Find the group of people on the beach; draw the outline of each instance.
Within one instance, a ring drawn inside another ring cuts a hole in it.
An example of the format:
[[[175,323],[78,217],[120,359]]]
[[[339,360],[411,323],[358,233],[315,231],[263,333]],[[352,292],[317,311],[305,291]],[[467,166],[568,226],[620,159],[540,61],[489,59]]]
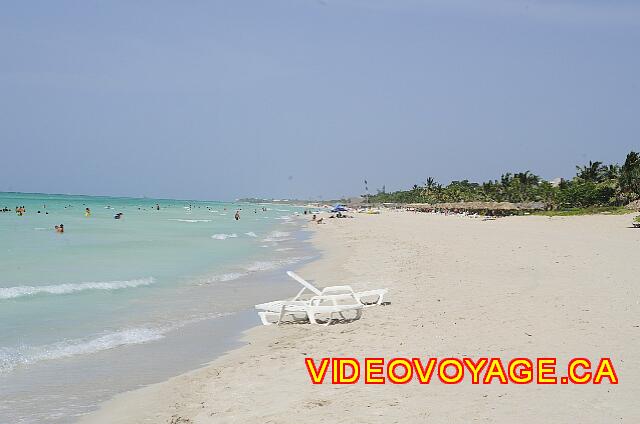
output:
[[[311,222],[315,222],[318,224],[323,224],[324,222],[324,218],[322,217],[318,218],[317,214],[310,211],[304,210],[303,214],[307,215],[308,214],[312,214],[312,217]],[[343,211],[336,211],[338,212],[327,217],[330,219],[341,218],[352,218],[354,217],[343,213],[341,212]]]

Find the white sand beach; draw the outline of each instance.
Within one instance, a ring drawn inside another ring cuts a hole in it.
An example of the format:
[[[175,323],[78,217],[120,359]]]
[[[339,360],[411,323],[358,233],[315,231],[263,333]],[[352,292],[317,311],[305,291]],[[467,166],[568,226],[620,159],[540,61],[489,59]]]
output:
[[[351,284],[358,289],[388,287],[390,305],[366,309],[359,321],[328,326],[292,325],[257,327],[244,334],[246,344],[204,367],[165,382],[120,395],[80,421],[85,424],[154,423],[433,423],[640,423],[640,230],[630,229],[631,215],[566,217],[509,217],[490,221],[454,216],[388,212],[378,215],[356,215],[355,219],[325,219],[326,225],[309,224],[315,231],[312,241],[323,253],[322,258],[297,271],[318,285]],[[431,384],[383,385],[311,385],[304,363],[304,357],[328,357],[499,357],[503,358],[553,356],[560,362],[573,357],[611,357],[620,381],[618,385],[581,385],[472,385],[469,381],[447,386],[434,379]]]

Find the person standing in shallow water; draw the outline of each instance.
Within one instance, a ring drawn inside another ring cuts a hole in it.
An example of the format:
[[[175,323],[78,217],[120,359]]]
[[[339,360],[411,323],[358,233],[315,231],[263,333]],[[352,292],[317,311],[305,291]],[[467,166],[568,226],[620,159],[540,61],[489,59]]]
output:
[[[92,214],[91,213],[90,208],[87,207],[85,210],[85,216],[88,217]]]
[[[236,211],[235,215],[235,219],[237,222],[240,218],[240,214],[239,211]]]

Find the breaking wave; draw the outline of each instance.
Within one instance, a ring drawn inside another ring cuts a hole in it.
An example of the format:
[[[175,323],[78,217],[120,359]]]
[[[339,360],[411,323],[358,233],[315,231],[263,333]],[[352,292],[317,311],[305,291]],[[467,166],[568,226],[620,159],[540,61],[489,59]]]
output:
[[[156,280],[152,277],[139,279],[118,281],[100,282],[67,283],[51,285],[31,286],[20,286],[4,288],[0,288],[0,299],[12,299],[42,294],[61,295],[89,290],[116,290],[153,284]]]
[[[301,257],[295,257],[273,261],[256,261],[236,272],[232,272],[210,276],[203,279],[198,285],[205,285],[217,282],[224,282],[231,281],[248,276],[257,272],[273,270],[277,269],[313,258],[310,256],[303,256]]]
[[[148,327],[128,328],[104,334],[96,337],[60,341],[51,344],[39,346],[30,346],[6,347],[0,348],[0,374],[8,372],[19,366],[27,366],[41,361],[58,359],[81,355],[91,354],[128,345],[141,344],[163,339],[166,333],[192,323],[226,316],[230,313],[211,313],[169,325],[153,328]]]
[[[234,234],[215,234],[210,237],[213,239],[220,240],[224,240],[228,238],[234,238],[238,237],[237,234],[233,233]]]
[[[280,242],[284,241],[291,240],[289,232],[277,231],[273,231],[265,238],[261,241],[268,242]]]

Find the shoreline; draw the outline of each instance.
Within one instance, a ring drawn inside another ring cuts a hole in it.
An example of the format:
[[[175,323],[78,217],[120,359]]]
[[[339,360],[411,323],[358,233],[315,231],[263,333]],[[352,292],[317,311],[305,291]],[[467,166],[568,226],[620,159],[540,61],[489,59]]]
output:
[[[633,254],[640,244],[638,234],[627,227],[628,217],[608,216],[558,217],[509,217],[491,221],[398,212],[373,216],[357,215],[355,219],[335,220],[314,228],[311,240],[321,257],[298,270],[302,276],[320,284],[353,284],[355,289],[388,287],[390,306],[368,308],[358,322],[321,327],[307,325],[259,326],[245,331],[239,341],[245,344],[220,356],[203,367],[150,386],[117,395],[94,412],[80,418],[80,423],[190,423],[339,422],[348,412],[364,423],[449,421],[513,422],[515,418],[526,423],[579,421],[585,423],[609,422],[614,419],[639,420],[640,408],[635,401],[636,385],[640,375],[640,339],[637,328],[640,265]],[[546,355],[561,358],[580,356],[613,358],[620,380],[620,385],[555,386],[445,385],[437,382],[425,387],[417,384],[369,386],[361,384],[342,386],[310,384],[303,357],[428,357],[467,356],[534,357]]]
[[[268,296],[286,296],[297,283],[282,280],[278,267],[300,265],[316,256],[292,209],[257,213],[249,209],[241,222],[234,222],[233,216],[213,218],[222,215],[222,205],[213,211],[206,204],[188,211],[178,205],[151,212],[126,202],[115,206],[127,214],[127,221],[114,221],[104,204],[95,198],[89,205],[95,212],[90,220],[82,212],[85,206],[76,202],[67,209],[67,200],[46,201],[50,214],[64,216],[65,226],[72,218],[78,224],[62,237],[37,230],[44,215],[6,216],[2,223],[16,238],[7,240],[15,253],[3,257],[6,268],[0,293],[4,293],[2,330],[3,347],[0,351],[0,379],[3,386],[0,407],[0,421],[48,422],[65,423],[74,421],[117,394],[159,382],[199,367],[232,348],[244,329],[257,325],[260,321],[251,308]],[[62,264],[57,267],[37,266],[43,258],[37,257],[48,248],[56,248],[60,257],[46,255],[50,263]],[[70,255],[84,266],[72,267],[62,265]],[[113,257],[114,266],[100,267],[106,256]],[[26,208],[34,212],[37,199],[31,199]]]

